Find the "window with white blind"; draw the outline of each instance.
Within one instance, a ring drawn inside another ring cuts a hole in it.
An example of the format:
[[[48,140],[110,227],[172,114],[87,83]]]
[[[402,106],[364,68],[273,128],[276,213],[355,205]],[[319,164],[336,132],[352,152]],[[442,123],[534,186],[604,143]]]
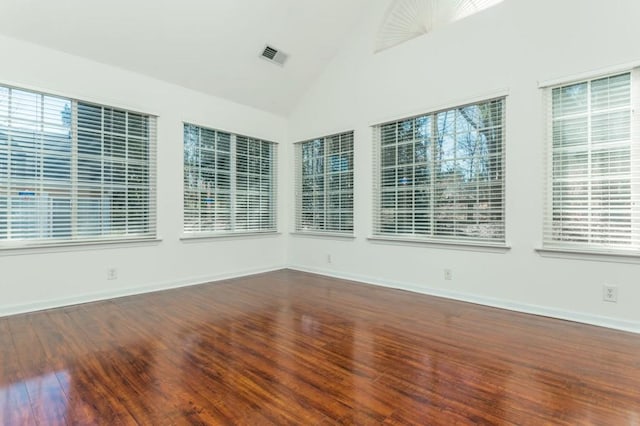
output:
[[[276,232],[276,170],[277,160],[275,143],[184,123],[184,234],[193,237],[221,234],[263,232]]]
[[[638,145],[638,126],[633,114],[639,100],[634,94],[635,87],[640,83],[638,69],[628,72],[560,85],[546,88],[548,119],[548,144],[547,191],[543,237],[544,248],[583,251],[605,252],[614,251],[638,252],[640,248],[640,149]]]
[[[375,143],[374,148],[374,237],[501,246],[505,244],[504,161],[504,98],[490,100],[374,126]]]
[[[303,232],[319,232],[353,234],[353,185],[354,133],[352,131],[298,143],[295,145],[296,157],[296,231]]]
[[[0,85],[0,248],[76,242],[121,240],[154,238],[156,234],[155,165],[155,117],[115,108]]]

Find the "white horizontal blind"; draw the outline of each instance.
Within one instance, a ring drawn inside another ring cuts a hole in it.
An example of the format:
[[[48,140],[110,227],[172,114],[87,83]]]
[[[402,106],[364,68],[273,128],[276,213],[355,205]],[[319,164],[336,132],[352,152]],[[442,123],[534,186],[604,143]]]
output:
[[[209,234],[216,234],[276,231],[277,227],[276,218],[276,183],[277,157],[276,144],[261,140],[205,128],[189,124],[184,124],[184,233],[188,236],[205,236]]]
[[[640,195],[638,129],[637,120],[634,116],[634,108],[638,103],[637,91],[638,71],[630,72],[562,85],[546,89],[548,120],[548,151],[547,191],[543,237],[544,248],[572,249],[582,251],[636,251],[640,249],[639,222]]]
[[[74,135],[77,135],[77,186],[74,212],[78,238],[88,238],[154,237],[156,228],[155,171],[155,118],[133,112],[81,102],[74,102],[72,126]],[[149,141],[154,141],[152,147]]]
[[[277,227],[276,220],[276,170],[277,166],[276,147],[274,143],[237,135],[236,140],[236,198],[235,221],[235,231],[248,232],[275,231]]]
[[[188,234],[204,232],[231,231],[232,227],[231,192],[231,134],[203,128],[188,124],[184,124],[184,232]]]
[[[349,234],[353,233],[353,171],[354,149],[354,133],[351,131],[343,133],[298,143],[295,145],[296,153],[296,231],[328,232]]]
[[[505,240],[504,187],[504,97],[374,126],[374,235],[448,242],[475,242],[491,244],[503,244]]]
[[[0,244],[6,246],[147,238],[154,237],[156,232],[155,191],[155,118],[147,115],[9,87],[0,87]]]

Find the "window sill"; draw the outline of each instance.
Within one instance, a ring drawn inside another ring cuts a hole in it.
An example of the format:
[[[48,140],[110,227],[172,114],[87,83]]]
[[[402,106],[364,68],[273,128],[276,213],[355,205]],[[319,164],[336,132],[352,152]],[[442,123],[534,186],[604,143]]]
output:
[[[354,240],[356,238],[354,234],[350,233],[349,234],[345,233],[330,232],[312,231],[295,231],[290,233],[292,236],[299,237],[319,238],[334,239]]]
[[[238,232],[216,233],[202,234],[192,235],[184,234],[180,237],[180,241],[187,243],[191,243],[204,242],[212,240],[231,239],[250,239],[262,237],[272,237],[281,235],[281,233],[276,231],[263,231],[261,232]]]
[[[494,253],[506,253],[511,247],[505,243],[491,243],[483,242],[461,241],[439,240],[431,240],[415,238],[405,237],[379,236],[371,236],[366,239],[374,243],[402,245],[425,246],[442,249],[470,251]]]
[[[10,244],[0,244],[0,256],[25,255],[83,251],[90,250],[101,250],[140,247],[152,245],[156,245],[162,242],[162,238],[146,238],[103,241],[99,240],[85,241],[76,241],[64,243],[60,242],[54,243],[39,243],[14,245]]]
[[[535,250],[540,256],[550,258],[556,258],[576,260],[607,262],[640,264],[640,252],[608,251],[593,251],[573,249],[557,248],[536,248]]]

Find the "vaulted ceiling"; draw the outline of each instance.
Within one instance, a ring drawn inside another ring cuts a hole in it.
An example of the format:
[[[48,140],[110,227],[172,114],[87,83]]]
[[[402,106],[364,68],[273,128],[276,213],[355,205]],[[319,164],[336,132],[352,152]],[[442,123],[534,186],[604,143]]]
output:
[[[386,16],[380,16],[381,22],[378,34],[371,34],[373,50],[383,50],[430,31],[439,26],[462,18],[496,4],[503,0],[112,0],[106,1],[84,0],[0,0],[0,34],[34,43],[132,71],[280,115],[287,116],[327,64],[338,52],[368,10],[377,6],[386,7]],[[267,43],[290,55],[284,67],[263,60],[259,56]]]
[[[370,0],[156,0],[141,1],[121,0],[98,1],[78,0],[3,0],[0,4],[0,34],[24,40],[129,70],[278,114],[285,115],[292,109],[329,60],[337,53],[344,40],[361,17]],[[258,57],[267,42],[290,55],[285,67],[279,67]]]

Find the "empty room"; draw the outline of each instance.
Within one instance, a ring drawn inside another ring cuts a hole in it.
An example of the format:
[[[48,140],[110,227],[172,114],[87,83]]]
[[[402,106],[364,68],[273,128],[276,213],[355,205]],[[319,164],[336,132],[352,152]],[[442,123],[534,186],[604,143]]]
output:
[[[171,1],[0,0],[0,425],[588,425],[640,425],[640,2],[633,0],[196,0]]]

